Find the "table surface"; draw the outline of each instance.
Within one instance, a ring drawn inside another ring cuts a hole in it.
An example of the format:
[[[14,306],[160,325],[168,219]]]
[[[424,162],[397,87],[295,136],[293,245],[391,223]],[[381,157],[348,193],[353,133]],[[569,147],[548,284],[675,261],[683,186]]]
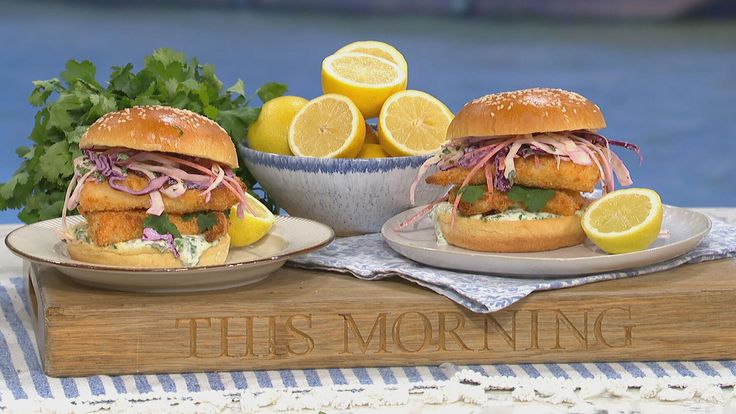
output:
[[[12,254],[4,244],[0,247],[0,280],[21,275],[22,265],[21,259]],[[517,414],[539,412],[543,410],[547,412],[578,412],[575,407],[571,408],[559,405],[542,407],[540,403],[517,403],[506,408],[503,412]],[[727,412],[736,411],[736,405],[733,398],[726,397],[724,404],[705,404],[701,402],[693,402],[691,409],[697,409],[701,412]],[[476,412],[477,407],[461,403],[456,403],[449,405],[433,405],[419,408],[416,412],[446,412],[451,407],[453,412]],[[736,208],[696,208],[692,210],[705,213],[731,223],[736,223]],[[687,412],[688,406],[681,403],[652,402],[648,407],[655,411],[682,412]],[[0,236],[4,237],[11,231],[20,226],[16,224],[0,224]],[[405,412],[408,407],[398,407],[394,409],[383,407],[379,410],[383,413],[400,412]],[[596,412],[608,412],[607,406],[615,402],[602,400],[600,402],[602,410]],[[350,412],[371,412],[370,408],[354,410],[352,408]],[[638,410],[638,403],[634,403],[627,406]],[[632,392],[630,398],[634,400],[639,397]],[[416,404],[411,409],[418,408]]]

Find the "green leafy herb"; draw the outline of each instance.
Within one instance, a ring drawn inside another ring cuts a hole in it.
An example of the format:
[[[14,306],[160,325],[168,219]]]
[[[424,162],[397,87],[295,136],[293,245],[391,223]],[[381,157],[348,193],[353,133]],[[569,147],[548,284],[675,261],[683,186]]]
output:
[[[257,89],[253,97],[248,98],[242,79],[226,89],[216,76],[214,66],[209,64],[200,64],[196,58],[187,60],[183,53],[164,48],[156,50],[144,59],[144,65],[137,73],[131,63],[114,67],[107,82],[97,82],[95,65],[89,61],[69,60],[58,78],[33,82],[33,88],[28,103],[39,108],[29,138],[33,143],[33,147],[21,147],[16,152],[21,159],[20,166],[8,181],[0,184],[0,209],[22,208],[18,216],[24,223],[59,217],[67,185],[73,174],[72,160],[81,154],[78,143],[89,125],[106,113],[137,105],[159,104],[188,109],[206,116],[218,122],[236,142],[242,142],[246,136],[248,127],[257,119],[260,109],[251,105],[256,95],[263,103],[286,92],[286,84],[268,83]],[[237,173],[250,189],[256,185],[255,178],[242,166]],[[261,200],[273,211],[279,210],[265,193]]]
[[[153,229],[160,234],[171,234],[176,238],[181,237],[181,234],[176,226],[170,222],[166,213],[162,213],[160,216],[148,215],[144,221],[144,228],[148,227]]]
[[[216,216],[214,212],[196,212],[192,213],[186,213],[182,215],[182,219],[188,222],[195,218],[197,219],[197,222],[199,233],[204,233],[216,225],[217,221]]]
[[[532,212],[537,212],[541,210],[554,195],[556,191],[547,189],[530,188],[517,185],[514,185],[507,193],[509,199],[518,203],[522,203],[527,211]]]
[[[283,95],[287,90],[287,86],[284,84],[272,82],[262,85],[256,92],[257,95],[264,103],[272,99]]]
[[[480,199],[487,190],[487,185],[470,185],[460,189],[460,197],[463,202],[472,203]]]
[[[216,225],[217,221],[216,215],[212,211],[207,213],[200,213],[197,218],[197,222],[199,229],[199,233],[203,233],[207,231]]]

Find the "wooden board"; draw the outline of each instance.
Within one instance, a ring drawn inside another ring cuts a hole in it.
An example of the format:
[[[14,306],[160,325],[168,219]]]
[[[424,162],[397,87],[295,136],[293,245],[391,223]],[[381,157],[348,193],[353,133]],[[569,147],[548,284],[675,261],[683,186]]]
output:
[[[370,282],[339,274],[283,268],[264,281],[244,288],[193,294],[138,294],[99,290],[78,285],[50,268],[42,268],[32,276],[29,290],[37,317],[37,336],[44,369],[51,376],[293,368],[384,366],[453,363],[517,363],[736,358],[736,260],[720,261],[684,266],[668,272],[533,294],[505,310],[487,315],[473,313],[437,294],[398,279]]]

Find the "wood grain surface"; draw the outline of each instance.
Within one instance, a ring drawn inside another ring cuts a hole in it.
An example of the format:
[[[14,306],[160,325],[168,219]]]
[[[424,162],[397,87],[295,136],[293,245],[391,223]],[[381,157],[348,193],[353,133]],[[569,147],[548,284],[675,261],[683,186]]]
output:
[[[100,290],[81,286],[50,268],[38,268],[29,279],[29,292],[37,314],[36,332],[45,371],[53,376],[295,368],[385,366],[455,363],[514,363],[722,359],[736,357],[736,260],[724,260],[680,267],[666,272],[533,294],[510,307],[492,314],[476,314],[435,293],[399,279],[369,282],[334,273],[283,268],[258,284],[236,289],[188,294],[140,294]]]

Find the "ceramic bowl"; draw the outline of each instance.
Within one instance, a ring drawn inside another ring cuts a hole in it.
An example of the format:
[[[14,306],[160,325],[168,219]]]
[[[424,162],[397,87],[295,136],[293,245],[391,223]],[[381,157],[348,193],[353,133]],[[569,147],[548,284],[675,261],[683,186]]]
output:
[[[308,218],[331,226],[338,236],[344,236],[379,232],[384,222],[396,214],[411,207],[409,200],[409,190],[421,166],[428,156],[399,157],[371,159],[328,159],[290,156],[266,153],[239,146],[246,167],[279,206],[290,215]],[[420,205],[428,203],[444,193],[444,187],[426,185],[422,180],[417,189],[416,203]]]

